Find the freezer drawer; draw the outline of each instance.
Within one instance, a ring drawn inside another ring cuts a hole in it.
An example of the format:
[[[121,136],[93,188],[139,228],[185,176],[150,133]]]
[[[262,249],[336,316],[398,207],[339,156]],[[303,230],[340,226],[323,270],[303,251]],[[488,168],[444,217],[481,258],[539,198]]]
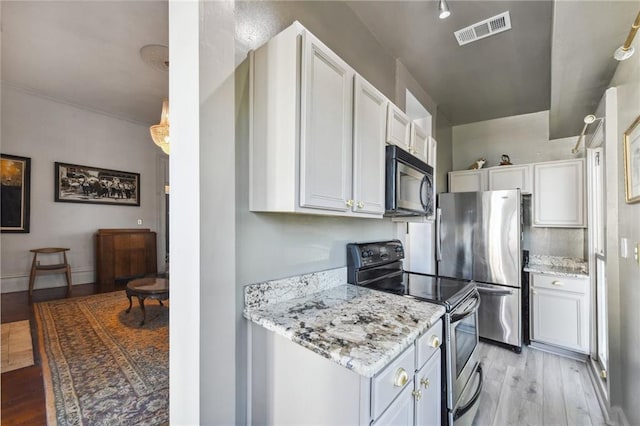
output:
[[[521,289],[495,285],[477,283],[477,288],[480,294],[481,302],[478,312],[479,332],[480,337],[500,342],[514,346],[521,347],[522,338],[521,333]]]

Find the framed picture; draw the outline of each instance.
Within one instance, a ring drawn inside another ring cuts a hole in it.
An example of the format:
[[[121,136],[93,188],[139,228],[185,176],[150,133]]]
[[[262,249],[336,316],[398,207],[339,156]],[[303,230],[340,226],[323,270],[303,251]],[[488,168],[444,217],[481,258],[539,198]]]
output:
[[[624,154],[625,176],[626,202],[630,204],[640,202],[640,116],[638,116],[628,129],[624,133]]]
[[[30,158],[4,154],[0,154],[0,165],[1,169],[0,173],[1,187],[0,193],[1,227],[1,232],[6,233],[29,233],[30,203]]]
[[[135,206],[140,206],[140,174],[136,173],[113,170],[89,166],[78,165],[55,162],[55,202],[64,202]]]

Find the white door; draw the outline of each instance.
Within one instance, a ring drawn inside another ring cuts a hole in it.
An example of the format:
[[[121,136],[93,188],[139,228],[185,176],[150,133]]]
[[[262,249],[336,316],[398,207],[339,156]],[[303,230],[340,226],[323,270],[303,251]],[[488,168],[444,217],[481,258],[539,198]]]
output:
[[[420,398],[416,397],[415,426],[439,426],[441,423],[441,353],[439,349],[422,369],[417,372],[415,379],[415,391]]]
[[[428,159],[428,139],[429,137],[427,133],[424,129],[414,122],[415,123],[411,123],[410,130],[411,134],[410,141],[410,145],[409,152],[419,159],[426,163],[427,163]]]
[[[538,163],[533,165],[534,186],[533,191],[533,226],[554,227],[586,227],[585,200],[584,159]]]
[[[376,426],[414,426],[414,407],[413,384],[410,382],[394,401],[373,424]]]
[[[385,209],[385,141],[387,100],[380,92],[360,76],[355,75],[355,84],[353,135],[353,212],[383,215]]]
[[[302,70],[300,164],[300,206],[305,207],[345,211],[350,209],[351,202],[352,150],[352,101],[354,72],[344,61],[306,30],[303,34]]]
[[[386,142],[392,144],[396,145],[408,152],[410,147],[410,118],[396,106],[390,102],[388,104]]]
[[[584,294],[540,288],[532,288],[532,316],[533,322],[531,339],[534,340],[588,353],[588,313],[587,298]]]

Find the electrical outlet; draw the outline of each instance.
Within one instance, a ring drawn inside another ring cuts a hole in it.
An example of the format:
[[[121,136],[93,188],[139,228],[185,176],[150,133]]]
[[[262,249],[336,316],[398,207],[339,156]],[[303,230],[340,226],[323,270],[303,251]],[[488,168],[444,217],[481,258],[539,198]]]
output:
[[[142,219],[138,219],[137,222],[138,225],[142,225],[143,224],[143,220]]]

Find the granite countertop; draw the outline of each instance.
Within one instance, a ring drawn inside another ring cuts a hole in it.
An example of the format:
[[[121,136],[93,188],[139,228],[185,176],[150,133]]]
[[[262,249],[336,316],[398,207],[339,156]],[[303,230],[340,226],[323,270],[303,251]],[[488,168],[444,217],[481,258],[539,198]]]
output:
[[[574,277],[579,278],[588,277],[588,265],[586,261],[582,259],[576,258],[536,255],[531,255],[529,259],[529,263],[524,267],[524,271],[541,274],[545,274],[559,276]]]
[[[394,358],[413,343],[415,339],[434,324],[446,312],[443,306],[347,284],[342,284],[300,297],[269,304],[260,305],[255,303],[246,305],[244,312],[245,318],[285,337],[365,377],[372,377]]]

